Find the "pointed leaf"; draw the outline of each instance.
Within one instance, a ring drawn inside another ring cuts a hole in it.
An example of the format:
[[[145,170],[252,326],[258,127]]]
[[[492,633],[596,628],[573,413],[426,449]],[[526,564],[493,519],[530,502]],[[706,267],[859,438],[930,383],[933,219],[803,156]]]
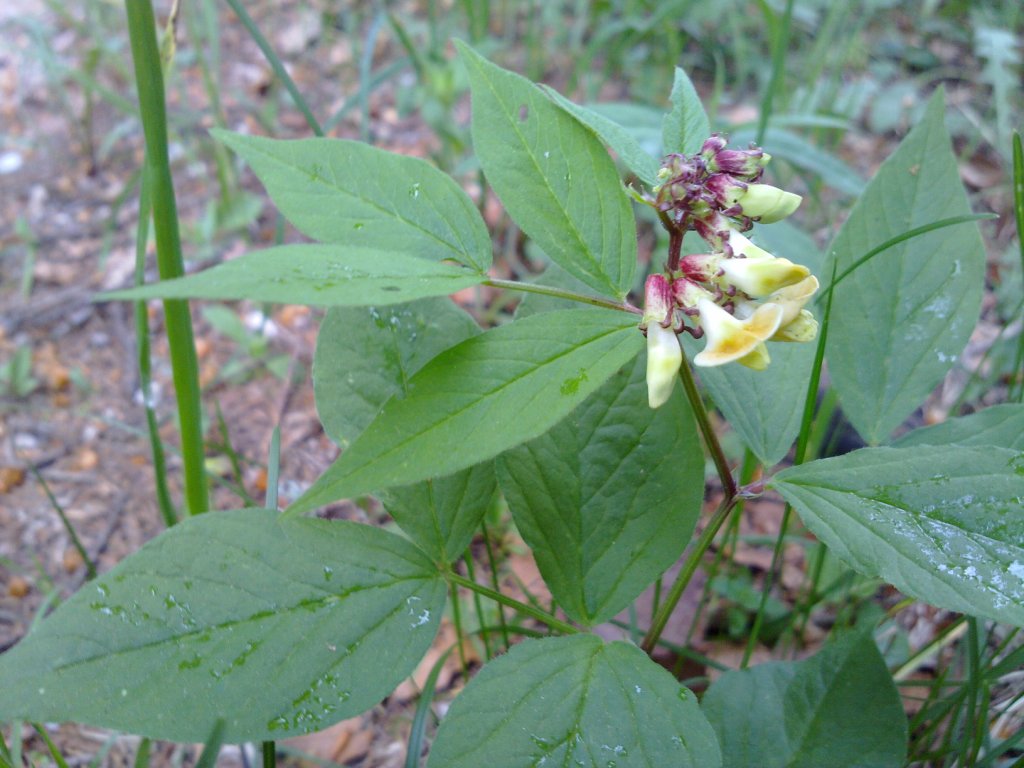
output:
[[[427,768],[521,768],[525,766],[576,766],[626,768],[657,766],[667,768],[717,768],[722,762],[716,738],[696,703],[696,697],[634,646],[623,642],[605,644],[593,635],[575,636],[524,641],[503,656],[489,662],[458,697],[443,720],[430,754]]]
[[[286,514],[297,514],[336,500],[455,472],[540,435],[560,420],[638,353],[643,344],[634,316],[596,308],[546,313],[504,325],[467,340],[436,357],[409,381],[408,396],[391,398],[371,425]]]
[[[456,43],[469,76],[472,96],[472,131],[474,148],[489,182],[512,218],[553,260],[599,293],[622,299],[631,288],[636,264],[636,225],[612,159],[591,131],[550,101],[536,85],[485,60],[465,44]]]
[[[658,160],[648,152],[644,148],[629,130],[613,120],[587,107],[576,104],[550,87],[541,85],[542,89],[555,103],[593,131],[619,158],[637,177],[650,186],[657,183]]]
[[[898,768],[904,764],[907,746],[907,725],[899,695],[871,634],[858,632],[829,643],[815,656],[800,662],[771,662],[747,669],[728,672],[711,685],[702,701],[702,709],[718,735],[723,752],[725,768],[819,768],[832,765],[848,768]]]
[[[666,153],[680,153],[693,154],[699,152],[704,142],[710,135],[710,123],[700,98],[691,80],[683,69],[676,67],[671,95],[671,109],[664,119],[663,126],[663,142]]]
[[[233,300],[248,299],[257,301],[324,306],[359,306],[396,304],[423,297],[448,295],[482,282],[487,277],[462,267],[402,254],[345,245],[300,244],[280,246],[249,253],[196,274],[103,295],[101,299],[210,299]]]
[[[205,740],[218,717],[224,719],[226,741],[268,740],[315,730],[363,711],[383,698],[413,669],[433,640],[445,602],[446,587],[428,558],[407,541],[379,529],[353,523],[306,520],[283,522],[269,510],[239,510],[193,517],[160,535],[108,573],[89,583],[12,650],[0,657],[0,720],[77,721],[158,738],[193,742]]]
[[[406,395],[409,379],[433,358],[445,350],[481,332],[473,317],[445,298],[435,297],[406,304],[382,307],[337,308],[328,311],[318,334],[312,374],[318,414],[326,433],[344,449],[371,423],[386,402],[396,394]]]
[[[885,579],[905,593],[939,607],[1024,626],[1024,456],[1020,451],[993,447],[919,445],[911,448],[873,448],[789,468],[777,474],[770,484],[796,508],[805,524],[841,558],[866,575]]]
[[[415,254],[430,260],[451,259],[483,272],[491,265],[492,251],[489,234],[471,199],[455,181],[420,158],[397,155],[356,141],[322,138],[278,140],[214,130],[212,134],[246,160],[260,179],[279,210],[299,231],[320,242],[343,242],[364,247]]]
[[[517,526],[532,551],[547,585],[563,610],[571,618],[589,626],[603,622],[623,609],[682,553],[694,529],[702,501],[704,462],[692,415],[681,389],[660,409],[650,410],[646,398],[645,360],[641,357],[618,373],[553,429],[536,439],[503,454],[498,461],[499,479]]]
[[[469,468],[447,475],[400,487],[390,488],[378,494],[385,508],[408,535],[436,561],[450,563],[463,556],[484,516],[494,501],[498,488],[493,462],[488,460]]]
[[[369,425],[390,397],[408,395],[408,382],[416,372],[439,353],[481,331],[470,316],[447,299],[433,298],[398,306],[331,309],[320,329],[312,373],[318,411],[326,432],[345,448]],[[497,488],[492,463],[488,462],[447,476],[393,489],[381,497],[385,507],[403,529],[427,554],[439,561],[449,562],[462,555]]]
[[[830,373],[848,419],[868,443],[880,443],[922,402],[959,356],[975,324],[980,304],[985,260],[985,253],[976,224],[963,224],[915,237],[883,252],[851,273],[835,290],[827,352]],[[930,102],[925,115],[876,174],[831,247],[838,261],[837,275],[871,249],[911,229],[943,219],[971,213],[944,124],[943,98],[940,91]]]
[[[746,445],[763,464],[770,466],[778,462],[787,454],[799,431],[805,394],[815,355],[815,343],[769,343],[768,348],[772,361],[765,371],[757,371],[738,365],[696,369],[715,403]],[[807,266],[814,274],[820,274],[821,257],[812,240],[787,222],[756,227],[756,239],[760,245],[774,254]],[[691,356],[705,344],[684,335],[684,344]]]
[[[1008,403],[994,406],[967,416],[950,419],[943,423],[918,429],[904,435],[893,443],[894,447],[904,448],[919,445],[946,445],[950,444],[973,445],[991,445],[1020,451],[1024,449],[1024,404]]]

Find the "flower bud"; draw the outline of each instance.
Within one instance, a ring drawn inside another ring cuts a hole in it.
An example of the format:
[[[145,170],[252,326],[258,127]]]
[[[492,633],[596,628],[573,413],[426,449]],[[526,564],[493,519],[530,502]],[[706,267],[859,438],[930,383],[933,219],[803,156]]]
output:
[[[701,300],[713,300],[713,294],[698,284],[698,283],[684,277],[676,280],[672,283],[672,287],[675,303],[685,311],[697,307]]]
[[[690,280],[701,282],[707,282],[720,274],[720,263],[723,259],[723,255],[719,253],[713,254],[689,254],[682,257],[679,263],[679,270]]]
[[[652,274],[647,279],[645,285],[645,301],[643,318],[641,322],[641,328],[647,328],[655,324],[672,326],[672,316],[675,306],[675,302],[672,287],[664,274]]]
[[[765,340],[771,337],[778,329],[782,314],[782,308],[773,304],[760,305],[749,318],[742,320],[732,315],[710,300],[702,300],[698,305],[701,325],[704,330],[707,341],[705,348],[695,356],[694,363],[701,366],[710,367],[737,361],[756,369],[762,369],[768,362],[767,350],[758,348]]]
[[[751,181],[758,177],[771,158],[760,147],[753,147],[747,150],[730,150],[724,149],[717,151],[707,164],[710,171],[731,174],[743,180]]]
[[[653,410],[664,404],[670,398],[682,361],[682,351],[676,334],[672,328],[667,328],[653,321],[647,328],[647,361],[646,378],[648,390],[649,405]]]
[[[776,222],[789,216],[797,209],[802,201],[802,197],[767,184],[745,184],[745,189],[736,199],[733,204],[738,205],[743,216],[754,218],[765,224]]]
[[[806,310],[800,310],[796,317],[786,324],[780,327],[770,340],[788,342],[807,342],[812,341],[817,337],[818,323],[811,313]]]
[[[700,153],[706,160],[714,157],[719,152],[725,149],[727,145],[727,140],[720,134],[716,133],[706,139],[703,144]]]
[[[741,291],[753,297],[764,297],[784,287],[799,282],[811,274],[804,265],[795,264],[786,258],[769,258],[741,258],[723,259],[719,265],[723,273],[722,281],[734,286]]]

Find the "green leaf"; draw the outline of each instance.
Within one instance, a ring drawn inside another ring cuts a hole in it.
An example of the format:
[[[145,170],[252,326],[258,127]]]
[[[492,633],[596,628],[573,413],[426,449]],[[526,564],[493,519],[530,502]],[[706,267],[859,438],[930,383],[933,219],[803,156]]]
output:
[[[464,555],[481,521],[494,500],[497,490],[497,483],[493,462],[489,460],[467,469],[448,475],[405,486],[388,489],[378,494],[387,511],[413,540],[436,561],[450,563]]]
[[[594,132],[602,142],[612,149],[623,163],[644,182],[650,186],[657,184],[658,160],[647,151],[629,130],[613,120],[587,107],[576,104],[550,87],[541,85],[543,90],[556,104]]]
[[[592,626],[617,614],[679,557],[694,529],[702,502],[704,462],[692,415],[681,389],[659,410],[650,409],[646,401],[645,359],[641,358],[620,371],[559,424],[539,438],[506,452],[498,460],[499,480],[517,526],[533,553],[543,576],[557,602],[570,618]]]
[[[696,697],[633,645],[622,642],[605,643],[591,634],[566,637],[524,641],[504,655],[488,663],[456,699],[441,724],[428,761],[428,768],[521,768],[525,766],[583,766],[590,768],[650,768],[717,768],[722,761],[716,738],[696,703]]]
[[[437,354],[481,332],[474,319],[445,298],[432,298],[400,306],[332,309],[321,326],[312,370],[318,412],[326,432],[345,448],[373,421],[384,404],[393,396],[406,397],[410,378]],[[438,561],[449,562],[463,553],[497,489],[492,463],[488,462],[447,476],[393,489],[381,497],[386,508],[408,535],[425,551]]]
[[[102,295],[100,299],[210,299],[233,300],[248,299],[258,301],[325,306],[356,306],[397,304],[428,296],[444,296],[483,282],[486,277],[461,267],[403,254],[340,244],[299,244],[280,246],[253,252],[192,275]]]
[[[771,343],[767,346],[772,360],[767,370],[757,371],[737,365],[698,369],[699,376],[717,406],[746,445],[763,464],[770,466],[778,462],[787,454],[799,431],[805,394],[815,355],[815,343]],[[820,274],[821,256],[812,239],[785,221],[770,225],[760,225],[755,229],[757,243],[776,255],[806,265],[814,274]],[[690,357],[705,344],[684,335],[683,340]]]
[[[676,66],[670,100],[671,108],[664,118],[662,129],[665,151],[692,154],[699,152],[704,142],[710,135],[710,123],[700,98],[691,80],[683,69]]]
[[[1007,403],[994,406],[970,415],[951,419],[943,423],[918,429],[904,435],[893,443],[894,447],[905,448],[918,445],[945,445],[950,444],[973,445],[990,445],[1019,451],[1024,449],[1024,404]]]
[[[450,473],[478,463],[537,436],[553,426],[638,353],[643,344],[633,316],[600,309],[586,309],[546,313],[510,323],[470,339],[437,356],[409,381],[408,396],[391,398],[374,421],[312,487],[285,514],[297,514],[337,500]]]
[[[16,647],[0,657],[0,720],[74,721],[171,740],[203,741],[218,718],[225,719],[225,741],[269,740],[319,729],[372,707],[412,671],[433,640],[445,602],[446,586],[429,560],[410,543],[386,531],[353,523],[316,520],[283,521],[270,510],[238,510],[193,517],[158,536],[107,574],[86,585]]]
[[[967,341],[977,318],[982,293],[985,253],[977,227],[973,224],[946,228],[907,240],[863,264],[836,287],[827,348],[828,367],[847,418],[868,443],[880,443],[917,407],[951,367]],[[944,124],[941,91],[929,103],[924,119],[912,130],[878,172],[852,212],[830,249],[838,261],[837,275],[871,249],[907,231],[938,220],[971,213]]]
[[[434,297],[406,304],[382,307],[335,308],[328,311],[318,334],[312,373],[317,410],[325,432],[344,449],[371,423],[386,402],[396,394],[407,394],[408,380],[434,357],[452,346],[480,333],[480,329],[471,316],[446,298]]]
[[[245,159],[260,178],[278,209],[299,231],[320,242],[342,242],[386,251],[412,253],[430,260],[452,259],[482,272],[491,265],[492,249],[489,234],[471,199],[455,181],[420,158],[401,156],[355,141],[321,138],[278,140],[214,130],[213,135]]]
[[[456,42],[468,73],[472,96],[472,134],[475,151],[489,182],[513,220],[557,263],[599,293],[623,299],[632,286],[636,263],[636,226],[615,165],[593,133],[552,102],[532,83],[485,60],[467,45]]]
[[[716,731],[722,748],[725,768],[819,768],[832,765],[848,768],[897,768],[904,764],[907,745],[907,725],[900,698],[884,662],[869,632],[856,632],[832,642],[814,656],[801,662],[770,662],[747,669],[728,672],[711,685],[703,698],[702,709]]]
[[[1020,451],[988,446],[916,446],[909,448],[872,448],[787,469],[777,474],[770,484],[795,507],[808,528],[840,557],[866,576],[884,578],[908,595],[940,607],[1024,626],[1024,515],[1020,514],[1024,495],[1024,458]]]

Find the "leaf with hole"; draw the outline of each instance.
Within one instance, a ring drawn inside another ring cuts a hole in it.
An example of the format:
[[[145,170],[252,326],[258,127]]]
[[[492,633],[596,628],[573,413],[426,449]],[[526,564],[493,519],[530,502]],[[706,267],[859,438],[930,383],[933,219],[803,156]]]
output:
[[[260,741],[313,731],[366,710],[387,695],[417,664],[434,638],[447,596],[444,582],[427,556],[399,536],[356,523],[316,520],[281,521],[275,512],[252,509],[210,513],[189,519],[167,531],[74,595],[13,649],[0,656],[0,720],[75,721],[165,739],[192,742],[205,740],[218,717],[224,719],[226,741]]]
[[[410,379],[406,396],[389,399],[377,417],[315,484],[285,512],[296,515],[334,501],[447,474],[481,462],[539,435],[558,422],[639,352],[643,341],[634,316],[602,309],[556,311],[519,320],[469,339],[438,355]]]
[[[485,60],[467,45],[456,43],[469,76],[472,99],[472,131],[474,150],[489,181],[511,217],[554,261],[600,294],[622,299],[632,287],[637,258],[635,221],[613,161],[593,133],[556,105],[534,84]]]
[[[622,369],[548,433],[502,455],[498,461],[499,480],[520,533],[531,548],[543,576],[557,602],[570,618],[592,626],[616,615],[679,557],[694,530],[702,501],[704,462],[691,411],[680,388],[658,411],[648,408],[644,358]]]
[[[472,200],[454,180],[422,159],[394,154],[357,141],[323,138],[280,140],[244,135],[215,129],[210,133],[246,160],[263,183],[276,206],[295,227],[310,238],[327,243],[343,243],[380,250],[410,254],[434,261],[451,259],[483,272],[491,265],[492,251],[490,236]]]
[[[299,244],[279,246],[249,253],[195,274],[102,295],[100,299],[188,299],[251,300],[268,302],[322,306],[361,306],[397,304],[424,297],[448,295],[483,282],[486,277],[462,267],[408,255],[339,244]]]
[[[520,768],[524,766],[563,766],[713,768],[722,765],[717,739],[696,703],[696,697],[633,645],[622,642],[604,643],[592,634],[565,637],[523,641],[505,655],[489,662],[452,704],[439,729],[428,760],[428,768]]]
[[[866,576],[885,579],[910,596],[943,608],[1024,626],[1024,456],[1020,451],[990,446],[946,445],[917,445],[906,448],[868,448],[836,458],[820,460],[783,470],[769,483],[795,508],[808,528],[841,558]]]

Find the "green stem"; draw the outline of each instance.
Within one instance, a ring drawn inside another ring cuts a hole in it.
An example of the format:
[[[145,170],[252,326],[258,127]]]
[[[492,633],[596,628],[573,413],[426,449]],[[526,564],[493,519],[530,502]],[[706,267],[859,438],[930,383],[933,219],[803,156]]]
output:
[[[554,629],[566,634],[575,634],[581,632],[577,628],[540,609],[512,598],[481,585],[456,573],[450,571],[445,575],[450,584],[461,586],[537,620]]]
[[[262,768],[275,768],[276,764],[276,745],[274,741],[262,741]]]
[[[499,586],[499,578],[496,560],[494,554],[488,529],[486,523],[482,521],[481,526],[485,549],[487,554],[491,580],[491,584],[494,591],[500,591]],[[507,629],[502,632],[502,636],[506,652],[510,647],[510,638]],[[504,613],[499,604],[498,612],[499,616],[499,623],[503,628],[507,627]]]
[[[276,77],[280,79],[312,131],[317,136],[324,136],[324,132],[278,56],[256,25],[252,18],[245,9],[240,0],[226,0],[261,51],[271,67]],[[134,0],[126,0],[127,3]]]
[[[57,513],[76,550],[82,558],[87,570],[88,579],[96,578],[97,572],[96,567],[61,505],[56,498],[35,465],[29,465],[30,470],[43,489],[51,504]]]
[[[472,547],[468,547],[464,556],[464,561],[468,578],[475,582],[476,578]],[[480,595],[474,591],[473,596],[474,608],[476,612],[478,626],[484,626],[484,615]],[[485,660],[489,662],[493,655],[488,634],[484,633],[480,636],[484,646]],[[464,635],[459,621],[456,621],[456,634],[460,638]],[[463,671],[467,673],[468,669],[464,654],[460,645],[460,654],[463,660]],[[453,600],[457,600],[457,590],[452,587]]]
[[[169,162],[163,76],[151,0],[124,0],[146,147],[145,158],[146,176],[150,189],[159,274],[162,280],[184,276],[184,271],[175,198]],[[205,473],[198,366],[188,302],[184,300],[165,300],[164,309],[174,384],[178,402],[178,413],[183,455],[185,496],[190,514],[204,513],[209,507],[208,490]]]
[[[137,300],[133,305],[137,345],[137,361],[140,387],[152,457],[157,502],[165,525],[169,528],[178,522],[167,481],[165,453],[152,396],[153,388],[151,364],[150,333],[146,302]],[[145,281],[145,269],[151,207],[150,187],[144,164],[140,178],[139,217],[136,234],[135,286],[141,286]]]
[[[731,502],[737,493],[737,486],[728,465],[724,452],[712,425],[706,408],[689,365],[684,361],[679,373],[687,397],[708,451],[711,456],[723,486],[727,499]]]
[[[563,289],[517,281],[494,278],[490,278],[482,282],[488,286],[543,295],[570,300],[595,306],[642,315],[642,310],[626,302],[618,302],[608,299],[590,296]]]
[[[828,333],[835,286],[841,278],[836,278],[837,263],[833,260],[831,279],[825,292],[826,302],[810,377],[807,388],[801,422],[801,426],[794,457],[794,465],[802,464],[806,456],[816,402]],[[744,653],[740,668],[746,668],[756,645],[763,622],[769,596],[774,584],[775,574],[780,562],[792,509],[788,501],[785,506],[779,532],[774,545],[771,563],[766,574],[760,597],[759,605]]]
[[[655,617],[641,645],[642,649],[649,654],[653,651],[669,619],[706,552],[737,501],[735,494],[727,494],[718,507],[705,527],[687,558],[680,573]]]

